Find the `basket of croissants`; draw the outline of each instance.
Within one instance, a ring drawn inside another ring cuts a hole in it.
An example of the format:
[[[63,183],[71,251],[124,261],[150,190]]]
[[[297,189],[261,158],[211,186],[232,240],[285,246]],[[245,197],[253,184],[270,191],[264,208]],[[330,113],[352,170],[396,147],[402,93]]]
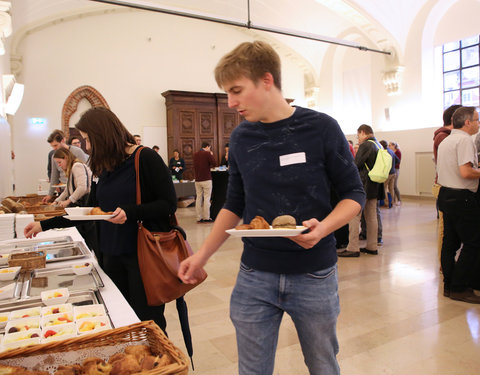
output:
[[[186,356],[168,339],[160,328],[152,321],[146,321],[127,326],[64,340],[15,349],[0,353],[0,374],[13,375],[126,375],[141,373],[143,375],[183,375],[188,373],[188,361]],[[97,355],[86,358],[79,353],[89,353],[93,351]],[[38,356],[43,361],[37,361]],[[39,362],[45,364],[39,366]],[[116,348],[121,348],[116,352]]]

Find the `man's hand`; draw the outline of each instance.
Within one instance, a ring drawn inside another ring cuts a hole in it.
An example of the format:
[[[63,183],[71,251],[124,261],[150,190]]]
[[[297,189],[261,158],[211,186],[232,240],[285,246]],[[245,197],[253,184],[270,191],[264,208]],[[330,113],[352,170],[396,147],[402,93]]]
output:
[[[206,259],[203,259],[199,252],[198,252],[181,262],[178,273],[178,277],[186,284],[193,284],[200,281],[199,276],[199,271],[203,268],[206,263]]]
[[[49,195],[48,195],[44,197],[41,202],[43,203],[41,204],[47,204],[51,201],[53,197]]]
[[[127,216],[124,210],[119,207],[117,207],[117,208],[113,213],[114,216],[111,219],[105,220],[115,224],[123,224],[126,222],[127,218]]]
[[[41,232],[42,230],[41,226],[39,222],[30,222],[24,229],[24,236],[27,238],[32,238],[32,236],[35,237],[37,233]]]
[[[298,244],[304,248],[309,249],[316,245],[319,241],[325,237],[329,233],[326,233],[324,226],[318,220],[314,218],[303,222],[302,225],[308,228],[309,232],[304,234],[300,234],[293,237],[288,237],[290,239]]]

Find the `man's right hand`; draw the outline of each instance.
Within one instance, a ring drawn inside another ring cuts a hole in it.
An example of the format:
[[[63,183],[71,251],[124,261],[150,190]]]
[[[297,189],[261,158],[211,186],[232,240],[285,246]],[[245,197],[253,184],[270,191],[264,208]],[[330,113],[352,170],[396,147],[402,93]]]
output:
[[[49,195],[48,195],[44,197],[41,202],[43,204],[47,204],[51,201],[53,197]]]
[[[181,262],[179,267],[178,276],[185,284],[193,284],[200,281],[199,272],[207,262],[201,257],[199,251]]]

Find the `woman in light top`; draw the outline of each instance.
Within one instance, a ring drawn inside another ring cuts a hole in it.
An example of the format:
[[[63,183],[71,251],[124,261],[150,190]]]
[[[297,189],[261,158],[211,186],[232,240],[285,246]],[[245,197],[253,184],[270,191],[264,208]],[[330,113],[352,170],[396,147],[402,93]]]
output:
[[[67,178],[67,186],[58,198],[52,203],[64,208],[72,205],[75,206],[84,206],[88,198],[90,192],[92,175],[90,168],[79,160],[66,148],[60,148],[53,154],[53,159],[64,172]]]

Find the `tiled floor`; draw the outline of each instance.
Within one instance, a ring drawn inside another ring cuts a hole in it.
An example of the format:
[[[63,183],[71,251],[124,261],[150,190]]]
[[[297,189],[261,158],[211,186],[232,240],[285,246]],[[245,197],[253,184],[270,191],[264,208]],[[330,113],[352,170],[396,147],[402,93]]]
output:
[[[340,350],[338,358],[343,374],[352,375],[380,374],[401,375],[480,375],[480,306],[450,300],[442,296],[436,245],[436,215],[433,201],[409,200],[401,206],[382,210],[384,246],[380,247],[378,256],[362,254],[360,258],[339,258],[339,283],[341,311],[338,323]],[[229,299],[235,280],[242,248],[241,240],[231,237],[210,260],[206,267],[209,277],[204,283],[187,295],[194,346],[195,373],[203,375],[224,375],[237,373],[235,332],[229,318]],[[274,375],[299,375],[308,374],[293,325],[287,315],[282,322]],[[211,224],[195,224],[194,208],[183,208],[176,211],[180,223],[187,231],[191,245],[195,251],[212,228]],[[173,342],[184,350],[174,303],[167,306],[168,333]]]

